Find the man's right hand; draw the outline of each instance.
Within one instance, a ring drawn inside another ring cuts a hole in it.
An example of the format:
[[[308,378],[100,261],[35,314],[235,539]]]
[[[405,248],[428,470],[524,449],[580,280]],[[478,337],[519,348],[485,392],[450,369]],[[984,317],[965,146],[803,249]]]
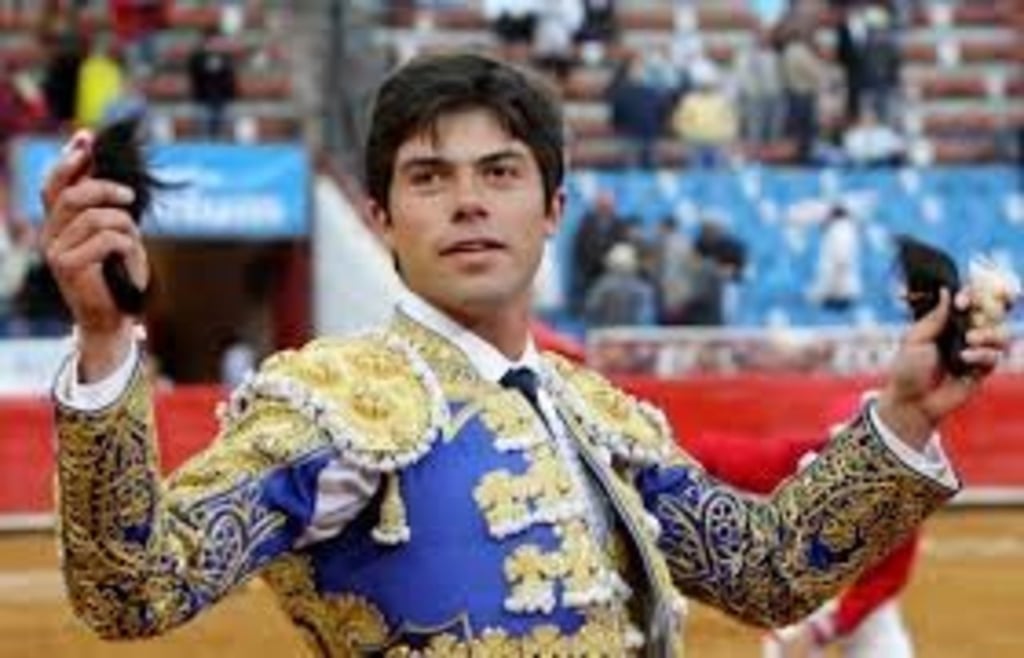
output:
[[[79,379],[85,383],[100,380],[115,370],[128,354],[133,338],[133,318],[125,315],[117,308],[103,279],[102,263],[109,254],[120,254],[134,283],[141,289],[145,288],[150,276],[149,266],[139,230],[125,208],[133,201],[133,192],[125,186],[89,177],[92,154],[93,136],[81,130],[71,140],[44,185],[42,197],[46,218],[42,232],[41,246],[47,262],[78,328],[79,334]]]

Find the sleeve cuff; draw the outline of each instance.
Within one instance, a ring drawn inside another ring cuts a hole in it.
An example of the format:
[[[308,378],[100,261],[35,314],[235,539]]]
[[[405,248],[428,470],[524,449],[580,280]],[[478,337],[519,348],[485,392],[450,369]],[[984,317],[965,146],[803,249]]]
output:
[[[58,372],[55,387],[55,395],[58,402],[71,409],[83,412],[95,412],[113,404],[125,393],[129,386],[141,356],[137,341],[133,341],[126,357],[116,370],[102,380],[86,384],[78,381],[78,369],[79,355],[77,350],[72,353]]]
[[[918,451],[908,445],[883,423],[877,414],[876,403],[872,397],[867,404],[867,412],[870,425],[882,442],[909,468],[951,490],[959,490],[961,483],[941,445],[941,438],[937,432],[930,437],[923,450]]]

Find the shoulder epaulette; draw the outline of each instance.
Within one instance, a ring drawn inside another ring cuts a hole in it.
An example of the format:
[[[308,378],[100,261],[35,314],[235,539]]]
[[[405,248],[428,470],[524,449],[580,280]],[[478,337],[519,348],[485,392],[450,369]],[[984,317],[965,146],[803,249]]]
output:
[[[416,461],[428,452],[446,424],[447,408],[441,388],[426,363],[414,351],[399,340],[383,332],[355,337],[318,339],[299,350],[286,350],[270,356],[257,372],[234,392],[221,414],[222,422],[229,422],[245,414],[248,408],[262,399],[279,401],[306,417],[329,436],[342,454],[358,465],[375,472],[391,472]]]

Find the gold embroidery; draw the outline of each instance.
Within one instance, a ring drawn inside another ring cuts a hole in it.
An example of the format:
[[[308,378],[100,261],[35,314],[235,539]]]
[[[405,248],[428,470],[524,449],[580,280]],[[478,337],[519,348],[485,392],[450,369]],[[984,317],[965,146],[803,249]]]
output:
[[[391,647],[385,654],[385,658],[451,658],[455,657],[480,658],[628,658],[636,655],[635,648],[625,643],[622,625],[613,614],[601,613],[592,615],[575,635],[564,635],[556,626],[544,625],[534,628],[529,635],[521,638],[510,638],[505,631],[498,629],[486,629],[479,637],[468,640],[460,640],[448,634],[433,638],[425,649],[417,650],[404,646]]]
[[[681,589],[754,624],[781,625],[808,614],[860,569],[893,546],[953,492],[907,468],[875,435],[863,415],[839,434],[811,466],[787,482],[768,503],[752,502],[710,482],[696,467],[689,470],[686,482],[655,496],[654,503],[663,528],[661,543],[674,579]]]
[[[326,446],[313,426],[274,403],[250,411],[235,425],[227,429],[208,451],[183,466],[164,488],[160,485],[157,455],[151,435],[152,411],[145,380],[136,371],[122,399],[98,412],[80,412],[58,405],[60,502],[63,563],[72,603],[80,617],[106,637],[134,637],[156,633],[179,624],[225,592],[264,560],[265,545],[283,529],[284,516],[263,506],[257,475]]]
[[[313,569],[307,557],[292,555],[271,564],[260,574],[274,591],[282,607],[297,626],[308,634],[307,640],[317,651],[326,651],[326,658],[350,658],[361,654],[362,648],[384,646],[389,636],[389,630],[383,615],[372,603],[360,597],[350,595],[322,596],[317,592],[313,578]]]
[[[562,357],[552,354],[545,354],[545,360],[550,366],[542,371],[546,389],[557,399],[559,407],[568,410],[586,429],[585,436],[625,460],[636,463],[663,463],[672,453],[672,435],[662,413],[647,403],[639,401],[617,388],[596,372],[578,367]]]
[[[369,463],[387,468],[389,464],[406,462],[424,452],[437,433],[435,408],[439,403],[406,354],[380,339],[365,337],[356,339],[322,339],[313,342],[298,352],[281,353],[268,360],[254,384],[257,392],[266,394],[273,385],[259,386],[261,377],[267,382],[294,382],[307,386],[312,398],[307,401],[315,407],[320,403],[325,407],[314,411],[328,416],[327,426],[334,422],[348,426],[344,437],[348,444],[339,447],[348,448]],[[297,404],[307,400],[291,400]]]

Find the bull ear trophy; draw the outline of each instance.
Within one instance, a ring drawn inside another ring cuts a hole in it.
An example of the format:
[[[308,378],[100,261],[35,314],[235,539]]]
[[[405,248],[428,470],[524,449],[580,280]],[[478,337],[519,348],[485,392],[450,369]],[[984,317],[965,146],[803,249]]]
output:
[[[961,287],[961,279],[956,264],[948,254],[937,248],[906,235],[901,235],[896,238],[899,265],[902,271],[906,287],[906,301],[915,320],[919,320],[939,304],[941,288],[946,288],[952,297]],[[970,317],[967,311],[953,308],[937,342],[943,366],[951,375],[958,377],[971,373],[971,366],[963,361],[960,355],[966,344],[966,332],[970,325]]]
[[[109,124],[99,131],[94,142],[91,173],[93,177],[112,181],[129,187],[134,193],[134,201],[127,209],[136,225],[141,225],[143,217],[150,207],[156,192],[169,186],[155,177],[149,170],[149,164],[141,134],[141,122],[135,118]],[[128,315],[140,315],[153,288],[152,279],[145,289],[140,289],[131,279],[122,256],[118,254],[110,254],[102,264],[103,277],[113,299],[119,309]]]

